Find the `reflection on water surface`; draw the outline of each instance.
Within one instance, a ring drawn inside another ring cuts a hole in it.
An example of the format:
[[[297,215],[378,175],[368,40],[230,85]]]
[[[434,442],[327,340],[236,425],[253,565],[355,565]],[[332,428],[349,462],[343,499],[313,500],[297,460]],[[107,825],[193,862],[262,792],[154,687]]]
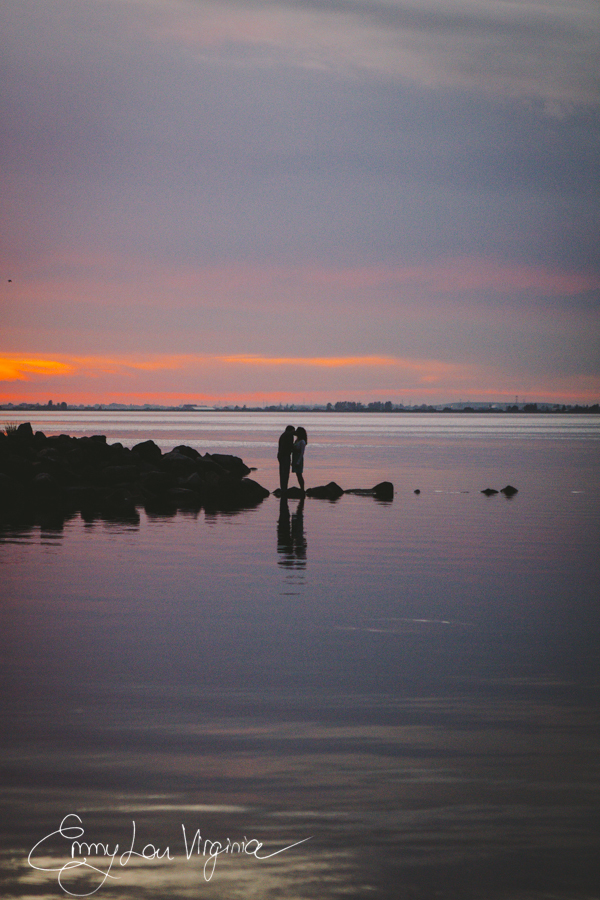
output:
[[[328,444],[332,431],[309,443],[308,484],[335,480],[360,488],[389,477],[397,486],[393,504],[350,495],[336,502],[269,498],[255,509],[225,513],[201,510],[164,515],[141,512],[135,520],[10,523],[0,531],[2,671],[2,896],[21,898],[62,896],[56,873],[40,872],[27,864],[27,853],[68,815],[79,815],[89,840],[129,849],[135,821],[136,845],[154,858],[131,857],[94,896],[118,897],[294,898],[367,897],[462,900],[588,900],[596,894],[599,721],[598,505],[597,444],[554,439],[467,445],[418,443],[370,440],[366,450],[358,428],[350,451]],[[187,858],[183,829],[214,842],[259,841],[268,852],[311,839],[263,861],[238,851],[218,856],[212,879],[204,878],[205,853]],[[40,846],[39,865],[54,869],[68,861],[71,843],[57,836]],[[68,874],[81,893],[95,889],[97,874],[80,869]],[[512,482],[520,488],[515,498],[484,497],[479,490]],[[265,453],[265,482],[277,469]]]

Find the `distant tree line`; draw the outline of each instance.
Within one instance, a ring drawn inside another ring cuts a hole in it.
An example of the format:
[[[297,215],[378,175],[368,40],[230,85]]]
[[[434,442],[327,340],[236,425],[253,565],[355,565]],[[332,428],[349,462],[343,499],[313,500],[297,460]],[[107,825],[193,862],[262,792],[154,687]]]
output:
[[[395,408],[391,401],[382,402],[380,401],[371,402],[365,405],[360,402],[348,401],[339,401],[334,404],[328,403],[326,409],[329,412],[333,411],[340,412],[355,412],[360,411],[383,412],[392,412]]]
[[[325,412],[400,413],[406,412],[455,413],[557,413],[600,414],[600,404],[586,405],[549,404],[527,403],[521,405],[496,403],[497,404],[478,403],[473,405],[460,403],[449,406],[423,404],[411,406],[400,404],[394,404],[390,401],[374,401],[365,404],[359,401],[338,401],[327,405],[314,406],[302,404],[283,404],[264,406],[233,406],[215,407],[214,411],[269,412],[300,411]],[[133,409],[143,411],[209,411],[212,407],[198,407],[191,404],[182,404],[178,406],[110,404],[80,405],[69,405],[65,402],[55,403],[51,400],[44,404],[34,403],[6,404],[0,405],[0,410],[21,411],[32,410],[104,410],[111,411]]]

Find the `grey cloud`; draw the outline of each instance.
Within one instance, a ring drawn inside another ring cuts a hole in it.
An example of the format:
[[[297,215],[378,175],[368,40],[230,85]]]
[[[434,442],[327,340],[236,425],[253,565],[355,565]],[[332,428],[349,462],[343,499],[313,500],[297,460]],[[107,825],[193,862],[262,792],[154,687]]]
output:
[[[452,4],[423,0],[417,4],[400,0],[255,0],[225,0],[219,8],[224,15],[246,12],[279,17],[288,26],[281,50],[288,60],[311,66],[319,64],[351,73],[364,68],[424,85],[437,86],[445,83],[486,94],[544,101],[548,114],[562,116],[575,104],[599,106],[597,63],[600,22],[595,0],[570,0],[564,4],[541,0],[537,2],[505,3],[492,0],[464,0]],[[262,43],[262,54],[272,54],[278,39],[271,36]]]
[[[1,65],[4,231],[14,253],[34,255],[49,248],[100,249],[176,264],[244,260],[389,263],[470,255],[573,268],[600,269],[597,243],[599,112],[581,109],[561,119],[548,117],[540,100],[525,104],[456,89],[452,82],[435,88],[372,73],[347,79],[339,70],[298,67],[293,51],[272,55],[268,66],[256,65],[253,47],[218,41],[197,55],[194,33],[186,40],[169,30],[170,15],[194,14],[201,33],[204,11],[306,9],[304,4],[113,3],[102,0],[89,4],[37,2],[4,4],[6,50]],[[457,33],[502,11],[513,22],[514,4],[465,3],[459,20],[449,22],[446,4],[417,7],[349,1],[325,4],[329,11],[401,18],[431,36],[438,26]],[[521,19],[549,6],[522,4]],[[578,32],[565,11],[565,34]],[[568,9],[589,9],[580,2]]]
[[[549,6],[525,4],[519,9],[514,5],[508,17],[507,6],[500,3],[455,3],[452,7],[433,2],[415,4],[382,0],[280,0],[282,6],[300,10],[310,9],[327,14],[335,13],[356,16],[367,22],[373,22],[381,26],[406,31],[419,31],[443,36],[452,32],[481,35],[487,38],[496,35],[504,37],[534,39],[562,36],[572,31],[569,22],[559,18],[549,18],[554,11]]]

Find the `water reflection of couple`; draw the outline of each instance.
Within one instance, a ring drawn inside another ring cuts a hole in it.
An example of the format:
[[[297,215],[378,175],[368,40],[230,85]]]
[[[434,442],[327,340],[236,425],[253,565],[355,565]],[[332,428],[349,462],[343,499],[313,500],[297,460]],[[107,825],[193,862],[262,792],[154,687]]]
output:
[[[299,486],[304,496],[305,488],[303,475],[304,455],[307,442],[307,431],[302,427],[295,428],[289,424],[279,439],[277,456],[279,463],[280,485],[282,495],[285,496],[287,492],[290,470],[296,474]]]
[[[291,516],[286,495],[282,494],[280,501],[280,511],[277,529],[277,549],[280,556],[279,565],[289,569],[302,569],[306,567],[307,551],[307,543],[303,525],[304,496],[299,501],[296,510]]]

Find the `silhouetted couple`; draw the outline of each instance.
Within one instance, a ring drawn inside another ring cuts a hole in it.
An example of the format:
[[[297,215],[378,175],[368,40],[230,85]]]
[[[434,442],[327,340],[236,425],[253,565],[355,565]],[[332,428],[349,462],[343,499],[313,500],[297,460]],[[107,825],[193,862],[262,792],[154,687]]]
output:
[[[305,488],[303,474],[304,456],[307,440],[307,431],[302,427],[295,428],[289,424],[279,439],[277,457],[279,462],[280,484],[281,491],[284,496],[287,492],[290,470],[296,474],[299,486],[304,495]]]

